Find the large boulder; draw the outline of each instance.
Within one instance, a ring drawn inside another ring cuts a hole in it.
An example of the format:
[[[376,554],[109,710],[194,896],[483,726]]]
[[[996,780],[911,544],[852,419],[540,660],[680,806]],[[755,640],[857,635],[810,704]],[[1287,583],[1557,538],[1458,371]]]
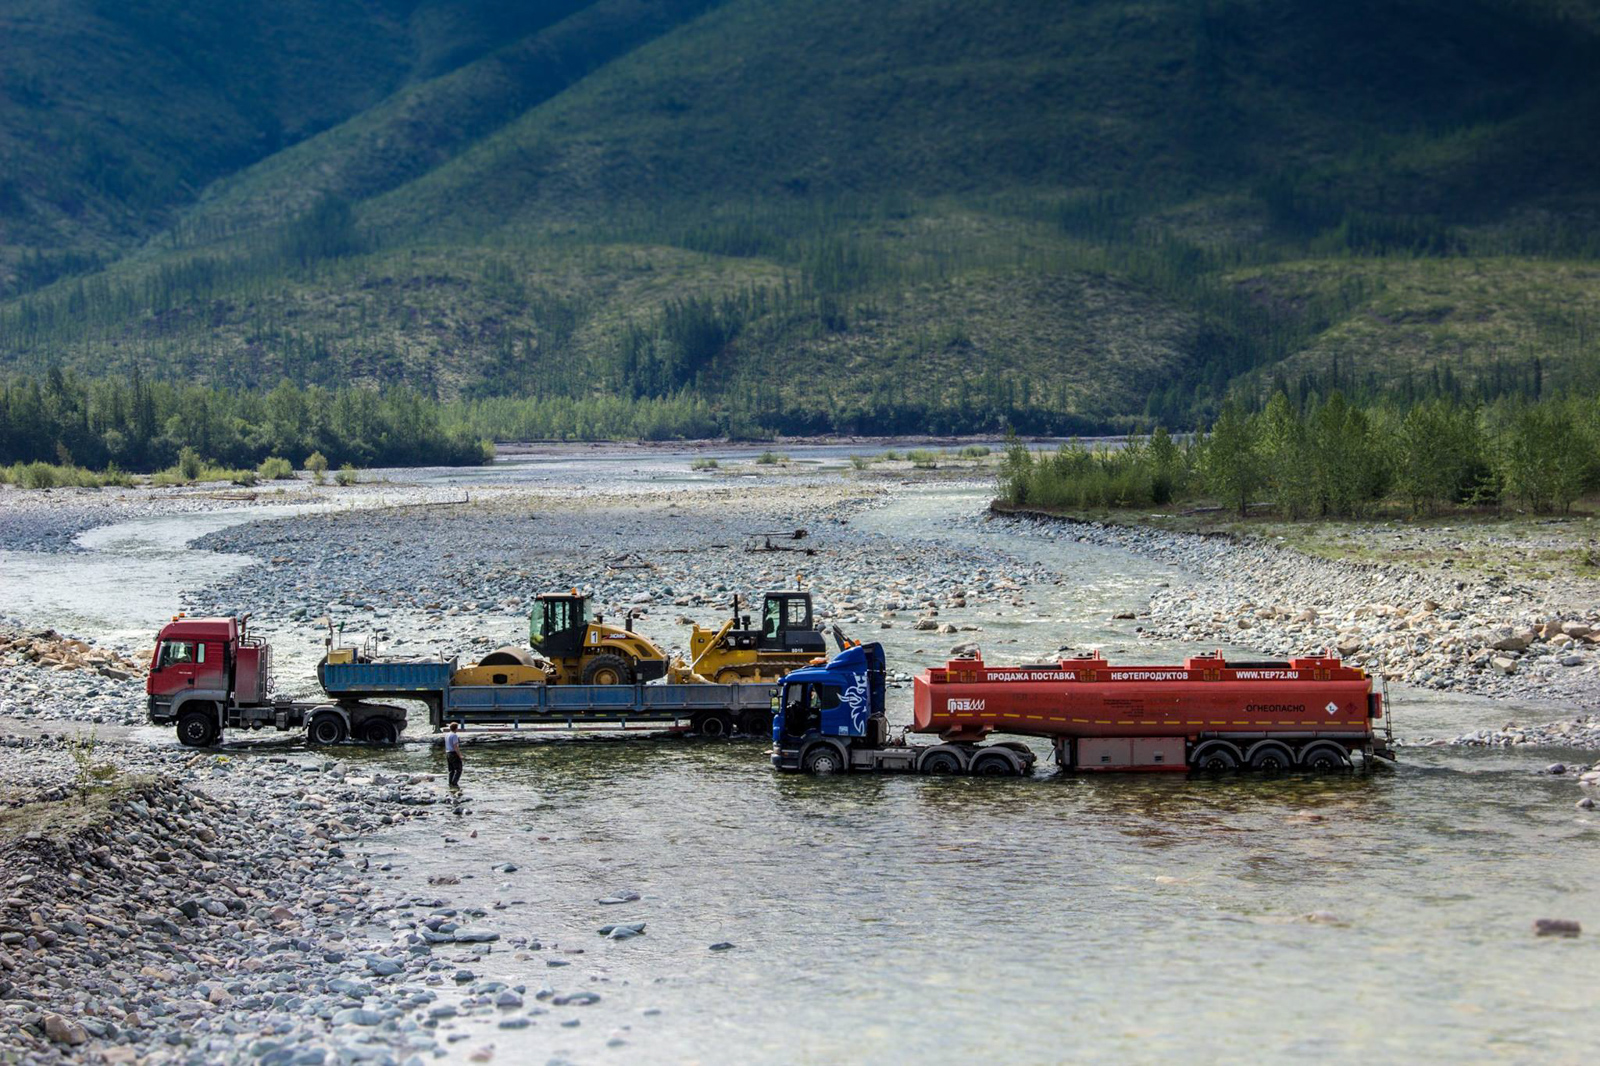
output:
[[[1533,641],[1532,631],[1517,632],[1506,626],[1502,626],[1492,631],[1489,637],[1489,644],[1492,649],[1498,651],[1525,651]]]

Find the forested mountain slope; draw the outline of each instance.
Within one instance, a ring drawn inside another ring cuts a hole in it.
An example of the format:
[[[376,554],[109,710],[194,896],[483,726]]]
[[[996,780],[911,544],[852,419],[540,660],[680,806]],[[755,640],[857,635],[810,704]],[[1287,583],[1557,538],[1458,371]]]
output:
[[[1520,390],[1586,382],[1600,354],[1600,185],[1600,20],[1588,0],[1069,2],[1054,0],[588,0],[514,5],[448,0],[215,5],[202,15],[158,0],[132,4],[0,4],[0,158],[0,361],[25,373],[62,365],[227,384],[410,384],[441,398],[500,404],[516,397],[703,399],[730,427],[1072,429],[1203,418],[1228,388],[1424,392],[1442,387]]]

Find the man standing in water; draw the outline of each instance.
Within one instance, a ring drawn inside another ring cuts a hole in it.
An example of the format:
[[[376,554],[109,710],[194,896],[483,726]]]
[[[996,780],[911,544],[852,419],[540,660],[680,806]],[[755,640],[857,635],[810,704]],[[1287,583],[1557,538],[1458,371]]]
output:
[[[459,784],[463,769],[463,762],[460,752],[460,744],[459,723],[451,722],[444,739],[449,774],[448,781],[448,788],[459,791]]]

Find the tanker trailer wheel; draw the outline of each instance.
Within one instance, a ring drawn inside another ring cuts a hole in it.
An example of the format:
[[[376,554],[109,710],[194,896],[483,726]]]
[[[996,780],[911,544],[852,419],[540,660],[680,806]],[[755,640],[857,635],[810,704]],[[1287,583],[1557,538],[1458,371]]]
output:
[[[339,714],[331,712],[317,714],[312,720],[308,732],[308,738],[311,743],[319,745],[333,745],[342,742],[346,737],[346,728],[343,720]]]
[[[970,771],[975,776],[1015,776],[1020,772],[1009,756],[997,751],[979,753],[972,761]]]
[[[1292,769],[1293,759],[1289,750],[1274,743],[1260,745],[1249,757],[1249,768],[1254,771],[1269,773],[1279,773]]]
[[[197,747],[209,747],[215,742],[217,735],[215,719],[212,713],[196,709],[183,712],[176,725],[177,737],[182,745]]]
[[[963,769],[960,758],[953,752],[948,750],[936,750],[923,757],[918,769],[924,774],[945,775],[960,774]]]
[[[1216,774],[1225,773],[1237,770],[1239,766],[1239,759],[1230,748],[1218,745],[1205,749],[1194,761],[1194,767],[1198,772]]]
[[[844,772],[844,761],[838,750],[828,743],[818,743],[806,751],[802,758],[802,768],[806,773],[816,776],[828,776]]]
[[[362,726],[362,738],[366,743],[376,746],[394,746],[398,741],[398,731],[390,720],[381,717],[371,719]]]
[[[630,684],[633,680],[633,669],[629,662],[621,656],[613,653],[604,653],[593,656],[584,666],[581,674],[583,684],[594,685],[613,685]]]
[[[1347,755],[1342,749],[1330,744],[1315,744],[1302,754],[1301,767],[1315,773],[1331,773],[1349,768],[1349,760]]]

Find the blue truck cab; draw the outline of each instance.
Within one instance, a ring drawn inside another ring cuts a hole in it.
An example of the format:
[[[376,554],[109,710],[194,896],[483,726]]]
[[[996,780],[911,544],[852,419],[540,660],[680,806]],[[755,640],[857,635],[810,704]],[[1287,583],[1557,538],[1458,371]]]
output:
[[[881,747],[888,737],[885,707],[885,655],[880,643],[853,644],[837,653],[827,663],[794,671],[783,677],[773,715],[773,763],[777,768],[819,774],[837,773],[851,768],[851,750],[859,743],[869,747]]]

